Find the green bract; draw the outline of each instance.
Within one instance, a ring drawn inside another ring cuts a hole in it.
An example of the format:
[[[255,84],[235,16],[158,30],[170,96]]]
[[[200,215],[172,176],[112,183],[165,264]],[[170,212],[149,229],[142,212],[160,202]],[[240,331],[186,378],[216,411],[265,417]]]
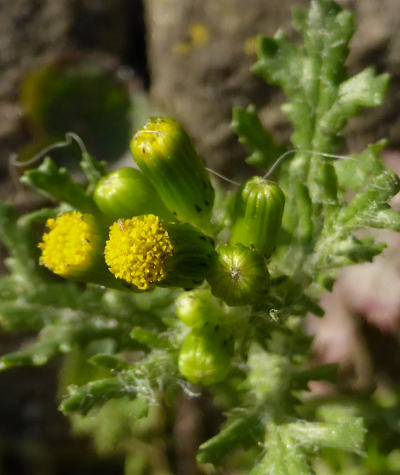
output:
[[[198,155],[189,137],[181,125],[173,119],[167,118],[153,118],[140,130],[133,136],[130,146],[133,158],[141,170],[152,183],[168,208],[179,220],[188,222],[208,230],[214,199],[214,191],[211,185],[209,177],[202,160]]]
[[[94,191],[93,197],[98,207],[102,213],[112,221],[115,221],[120,218],[128,218],[139,215],[146,214],[154,214],[164,219],[173,219],[172,215],[166,208],[162,202],[157,192],[145,176],[138,170],[131,168],[122,168],[112,172],[100,179]]]
[[[231,344],[227,335],[217,326],[210,325],[199,329],[193,329],[187,336],[180,350],[178,364],[180,373],[189,381],[196,384],[211,385],[223,381],[227,376],[231,366],[231,357],[232,359]]]
[[[174,255],[166,262],[167,277],[159,284],[163,286],[181,287],[185,289],[192,289],[202,283],[208,272],[209,267],[215,254],[214,240],[200,232],[192,226],[186,223],[166,223],[166,227],[174,247]]]
[[[239,243],[255,249],[263,255],[269,257],[272,253],[275,247],[278,235],[280,231],[285,199],[285,197],[280,187],[275,183],[257,176],[250,179],[241,186],[236,195],[230,241],[233,244]]]

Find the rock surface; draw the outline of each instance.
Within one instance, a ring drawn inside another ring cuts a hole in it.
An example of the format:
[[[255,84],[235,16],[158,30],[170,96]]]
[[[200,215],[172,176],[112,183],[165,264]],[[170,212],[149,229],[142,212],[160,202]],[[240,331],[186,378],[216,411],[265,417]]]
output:
[[[149,57],[153,98],[162,112],[176,116],[185,124],[196,141],[203,156],[211,166],[231,177],[239,176],[245,172],[243,161],[246,152],[238,143],[230,128],[232,106],[245,106],[251,103],[256,105],[265,124],[282,140],[287,140],[290,134],[288,123],[279,110],[284,97],[276,89],[267,87],[248,70],[255,60],[254,39],[257,34],[272,35],[281,27],[294,34],[290,27],[290,10],[293,5],[309,5],[307,0],[248,0],[244,8],[242,0],[199,0],[188,2],[177,0],[145,0],[148,21]],[[400,76],[400,33],[396,19],[398,8],[398,0],[352,0],[341,0],[340,4],[354,12],[358,29],[352,44],[352,51],[349,61],[349,71],[354,73],[371,64],[375,64],[378,71],[389,71],[393,76],[386,103],[379,109],[363,114],[362,120],[352,120],[347,130],[349,148],[359,148],[384,136],[390,139],[392,147],[400,147],[400,120],[397,112],[400,104],[399,86]]]

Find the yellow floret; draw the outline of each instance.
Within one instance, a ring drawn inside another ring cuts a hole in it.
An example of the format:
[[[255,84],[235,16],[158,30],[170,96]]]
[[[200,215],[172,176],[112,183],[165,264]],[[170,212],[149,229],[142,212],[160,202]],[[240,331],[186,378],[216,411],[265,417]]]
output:
[[[171,140],[171,137],[175,134],[182,133],[180,125],[174,119],[166,118],[154,118],[144,125],[140,130],[135,133],[132,140],[131,145],[146,161],[151,161],[158,156],[154,157],[154,153],[158,151],[164,154],[163,155],[164,159],[169,157],[167,151],[169,147],[166,147],[166,143]]]
[[[157,216],[153,215],[146,215],[125,219],[120,219],[110,227],[109,239],[106,244],[105,251],[105,260],[111,272],[117,277],[133,284],[140,289],[145,290],[155,283],[160,281],[166,276],[165,265],[166,259],[173,254],[173,246],[168,233]]]
[[[89,214],[83,214],[77,211],[74,211],[63,214],[55,219],[52,218],[47,220],[46,224],[50,231],[43,234],[42,241],[39,245],[42,251],[40,262],[54,273],[64,277],[75,277],[82,272],[89,269],[93,265],[99,246],[99,236],[94,218]]]

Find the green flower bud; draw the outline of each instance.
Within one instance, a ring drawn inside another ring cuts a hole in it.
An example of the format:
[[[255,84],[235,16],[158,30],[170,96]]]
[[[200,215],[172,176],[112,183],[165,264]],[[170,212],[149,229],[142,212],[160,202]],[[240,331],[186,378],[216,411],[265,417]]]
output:
[[[265,298],[269,282],[269,274],[263,256],[254,250],[246,247],[240,244],[232,245],[225,244],[218,249],[209,270],[207,278],[213,294],[222,299],[228,304],[233,306],[238,305],[255,304]]]
[[[132,218],[130,217],[146,214],[153,214],[165,219],[173,220],[173,216],[167,209],[161,200],[157,192],[149,181],[139,170],[132,168],[121,168],[100,179],[95,189],[93,197],[98,207],[103,214],[112,221],[116,221],[120,218]]]
[[[111,226],[108,240],[105,247],[105,260],[110,270],[116,277],[134,285],[141,290],[146,290],[155,285],[167,287],[180,287],[191,289],[202,283],[214,254],[214,244],[212,239],[204,235],[189,224],[163,222],[157,216],[150,214],[129,219],[120,219]]]
[[[276,183],[266,180],[261,177],[256,176],[251,178],[240,187],[235,198],[233,224],[232,223],[230,242],[232,244],[240,243],[244,245],[255,249],[266,257],[270,256],[275,248],[276,242],[281,225],[282,217],[285,201],[285,197],[281,189]]]
[[[202,160],[195,150],[189,137],[181,125],[172,118],[153,118],[140,130],[133,136],[130,147],[133,158],[139,167],[156,189],[162,200],[168,208],[179,220],[193,224],[203,229],[208,229],[214,200],[214,191],[211,185],[209,177]]]
[[[205,289],[196,289],[191,291],[182,293],[176,300],[176,313],[179,319],[187,325],[194,328],[202,327],[205,323],[210,322],[217,324],[223,322],[224,309],[220,300],[211,295],[210,291]]]
[[[184,341],[179,353],[178,364],[179,370],[184,377],[189,381],[195,384],[210,385],[223,381],[227,376],[230,370],[232,354],[232,347],[231,343],[220,327],[210,325],[199,329],[192,329]]]

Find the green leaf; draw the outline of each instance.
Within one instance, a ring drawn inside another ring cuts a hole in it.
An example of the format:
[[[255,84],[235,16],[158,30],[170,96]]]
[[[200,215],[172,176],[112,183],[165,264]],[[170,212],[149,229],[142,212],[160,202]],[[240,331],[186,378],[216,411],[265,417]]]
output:
[[[337,382],[338,371],[339,367],[338,364],[332,363],[296,372],[293,375],[292,382],[291,386],[295,388],[301,388],[306,389],[309,382],[312,381],[327,381],[333,383]]]
[[[382,104],[390,78],[390,74],[375,75],[374,68],[368,68],[363,71],[341,83],[337,95],[336,101],[322,119],[321,127],[321,131],[327,130],[329,133],[338,132],[343,129],[348,118],[358,115],[360,111],[363,107],[375,107]]]
[[[111,355],[105,354],[97,354],[92,357],[89,360],[91,363],[102,368],[108,369],[113,371],[118,372],[124,371],[132,368],[132,365],[125,360]]]
[[[303,70],[305,58],[302,50],[292,45],[283,31],[278,31],[274,38],[270,38],[260,37],[258,54],[259,58],[257,62],[252,68],[253,71],[271,84],[280,86],[288,97],[292,99],[302,96],[304,89],[300,81],[303,79],[301,76]],[[297,131],[292,138],[292,141],[295,146],[301,148],[308,148],[309,144],[308,137],[312,135],[312,121],[306,121],[304,118],[311,115],[311,109],[307,102],[298,100],[294,107],[289,108],[286,106],[285,112],[292,121]]]
[[[129,330],[132,324],[123,318],[116,325],[116,320],[111,319],[113,315],[107,314],[107,307],[101,305],[97,306],[95,300],[99,296],[89,291],[81,292],[72,284],[52,284],[38,289],[38,294],[29,294],[25,300],[21,297],[15,301],[9,301],[0,304],[0,316],[7,329],[39,329],[44,327],[36,341],[29,346],[25,347],[18,351],[4,355],[0,359],[0,369],[4,370],[14,366],[29,365],[37,366],[46,364],[51,358],[59,354],[68,353],[76,346],[83,347],[93,341],[108,338],[115,340],[117,344],[116,350],[138,348],[129,337]],[[75,291],[74,306],[69,305],[68,299],[72,296],[74,292],[68,292],[68,285]],[[130,317],[132,321],[140,321],[142,315]],[[46,293],[51,295],[46,297]]]
[[[265,428],[259,413],[257,411],[241,415],[232,416],[223,426],[218,434],[205,442],[199,448],[197,459],[198,463],[210,463],[218,465],[229,452],[231,450],[237,446],[245,446],[253,444],[254,442],[263,438]]]
[[[291,374],[291,370],[288,356],[271,352],[267,353],[260,345],[253,343],[250,348],[247,364],[249,368],[247,376],[248,384],[254,394],[256,399],[260,404],[266,401],[271,405],[284,405],[287,396],[289,391]],[[264,378],[267,373],[269,378]]]
[[[318,282],[326,289],[331,290],[336,279],[340,268],[364,262],[371,262],[375,256],[380,254],[387,244],[376,242],[373,238],[369,237],[360,240],[353,236],[349,236],[340,240],[333,246],[330,249],[332,253],[330,256],[326,252],[321,255],[318,251],[314,256],[320,258],[319,267],[311,272],[315,272],[314,277],[315,281],[313,285]]]
[[[281,273],[290,275],[294,273],[296,269],[300,269],[303,263],[304,255],[312,251],[313,236],[316,231],[316,227],[313,219],[312,204],[308,188],[294,173],[284,184],[286,202],[282,222],[282,227],[277,249],[272,257],[272,263],[278,268]]]
[[[89,196],[81,185],[73,181],[65,168],[58,168],[51,158],[46,157],[41,165],[36,169],[28,170],[21,178],[21,182],[35,188],[43,194],[57,201],[63,202],[68,204],[72,207],[83,212],[92,213],[96,214],[98,211],[93,199]]]
[[[68,346],[66,342],[62,342],[50,339],[44,339],[41,341],[36,342],[27,348],[16,352],[5,355],[0,358],[0,372],[16,366],[41,366],[47,363],[49,359],[58,354],[66,352],[72,349]]]
[[[145,329],[140,327],[136,327],[130,332],[130,337],[138,342],[151,348],[163,349],[172,350],[173,347],[169,341],[161,336],[158,335],[154,332]]]
[[[386,228],[400,231],[400,213],[392,211],[387,203],[394,195],[400,191],[400,179],[392,170],[383,170],[380,174],[373,177],[366,189],[355,196],[348,206],[342,207],[335,217],[335,223],[327,223],[331,228],[336,226],[343,231],[350,230],[366,226],[378,228]]]
[[[335,169],[338,179],[339,185],[345,189],[356,191],[362,190],[371,178],[384,170],[384,166],[379,156],[380,151],[385,148],[388,140],[382,139],[376,143],[369,145],[367,149],[358,155],[352,154],[345,159],[335,161]]]
[[[286,425],[286,428],[291,437],[301,446],[312,448],[316,446],[323,448],[334,448],[355,453],[359,455],[363,455],[364,440],[366,435],[366,428],[362,419],[349,417],[347,422],[342,421],[337,423],[318,423],[298,422]]]
[[[40,304],[32,304],[22,297],[21,297],[11,301],[0,301],[0,325],[2,329],[6,331],[25,330],[38,331],[48,322],[52,320],[54,316],[54,310]]]
[[[60,410],[65,413],[78,412],[86,415],[94,406],[103,405],[107,400],[125,397],[134,398],[136,397],[136,393],[135,389],[128,386],[120,379],[112,378],[108,378],[92,382],[85,386],[79,387],[72,385],[68,387],[68,393],[60,404]]]
[[[342,11],[332,0],[312,0],[310,11],[297,8],[293,10],[293,26],[304,36],[304,46],[293,46],[283,32],[279,31],[274,38],[261,38],[259,46],[259,59],[252,69],[269,82],[280,86],[290,101],[281,108],[293,123],[294,129],[292,140],[294,147],[300,151],[292,160],[291,173],[297,176],[301,182],[308,184],[314,215],[318,216],[321,212],[320,205],[329,206],[337,204],[337,183],[335,171],[331,163],[325,158],[312,154],[300,153],[308,150],[325,153],[333,153],[340,140],[340,133],[346,124],[348,118],[359,113],[360,108],[379,105],[382,101],[388,81],[388,75],[376,76],[371,68],[347,80],[344,65],[348,52],[348,45],[354,30],[352,15],[346,11]]]
[[[268,432],[265,443],[267,449],[267,453],[255,468],[250,473],[250,475],[264,475],[268,474],[281,475],[311,475],[312,473],[305,455],[296,441],[292,439],[286,431],[282,431],[280,426],[270,423],[268,426]]]
[[[18,284],[25,289],[35,286],[46,280],[46,274],[43,270],[39,268],[39,253],[36,242],[36,237],[33,227],[36,221],[42,222],[56,214],[58,210],[53,210],[43,209],[30,214],[25,215],[19,218],[12,205],[0,201],[0,237],[8,249],[10,257],[6,262],[14,277],[18,280]]]
[[[259,47],[259,61],[253,66],[253,71],[260,75],[269,82],[280,86],[291,101],[284,106],[283,110],[293,123],[295,130],[292,141],[296,148],[303,149],[313,149],[314,136],[318,133],[319,122],[321,118],[332,106],[337,99],[339,83],[345,78],[343,65],[348,53],[348,44],[354,29],[352,17],[349,12],[341,11],[331,0],[313,0],[309,11],[297,8],[293,10],[293,26],[300,31],[304,37],[304,46],[299,47],[292,45],[284,33],[280,31],[272,38],[262,38]]]
[[[251,475],[277,474],[282,475],[312,474],[304,451],[317,448],[333,448],[355,453],[363,456],[363,448],[366,430],[362,419],[348,416],[346,421],[342,421],[335,423],[319,423],[297,422],[281,425],[271,423],[267,424],[267,435],[265,441],[267,453],[256,467],[251,471]]]
[[[160,351],[154,351],[133,365],[128,366],[120,362],[125,368],[118,368],[118,374],[114,377],[92,382],[80,387],[74,385],[69,387],[60,408],[64,412],[80,412],[85,414],[93,407],[104,404],[107,400],[126,396],[130,398],[137,397],[156,405],[160,392],[167,402],[172,396],[176,397],[176,393],[179,387],[177,382],[178,376],[175,358],[166,352]],[[116,359],[102,355],[98,355],[91,360],[109,367],[117,363]]]
[[[254,106],[250,105],[245,109],[238,107],[233,108],[232,115],[232,122],[231,126],[238,136],[240,142],[252,151],[251,155],[245,161],[250,165],[261,168],[267,168],[273,165],[274,161],[283,153],[284,147],[277,144],[270,133],[266,131],[257,114]]]
[[[325,222],[320,236],[316,244],[315,251],[307,265],[308,272],[329,288],[332,284],[337,268],[368,260],[382,251],[386,244],[376,243],[370,238],[359,239],[353,236],[354,231],[364,227],[368,227],[392,229],[396,231],[400,231],[400,213],[391,209],[387,202],[392,197],[400,190],[400,180],[393,171],[384,169],[381,173],[372,177],[365,189],[358,193],[348,205],[338,208],[329,215]]]
[[[89,194],[93,193],[97,183],[102,177],[106,175],[106,162],[97,160],[88,153],[83,153],[80,163],[81,168],[85,174],[88,179],[89,185],[87,191]]]
[[[21,290],[19,285],[18,280],[11,276],[8,276],[0,278],[0,302],[6,303],[11,300],[16,300],[19,296]]]

